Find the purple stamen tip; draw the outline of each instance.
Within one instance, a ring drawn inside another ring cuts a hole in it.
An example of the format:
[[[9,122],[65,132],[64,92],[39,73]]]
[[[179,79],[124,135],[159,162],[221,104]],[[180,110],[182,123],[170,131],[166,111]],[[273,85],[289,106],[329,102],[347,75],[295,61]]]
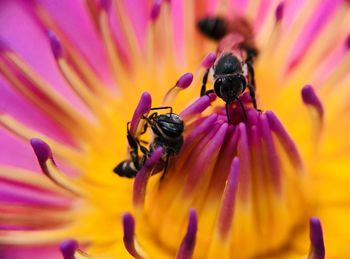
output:
[[[150,17],[151,21],[155,21],[159,16],[161,7],[163,1],[161,0],[155,0],[152,7]]]
[[[187,231],[183,239],[175,259],[188,259],[192,258],[193,252],[195,247],[197,230],[198,226],[197,215],[195,209],[190,209],[189,216],[189,222],[188,224]]]
[[[124,235],[123,238],[124,245],[126,249],[133,257],[137,258],[141,258],[139,254],[137,252],[135,246],[135,221],[133,216],[129,213],[124,213],[122,218],[123,230]]]
[[[39,163],[41,166],[45,164],[45,163],[48,159],[52,159],[52,152],[48,144],[47,144],[43,141],[42,140],[37,138],[34,138],[30,140],[31,145],[39,162]]]
[[[75,258],[74,255],[76,251],[77,250],[79,245],[77,241],[72,239],[68,239],[70,240],[64,240],[60,245],[60,250],[64,258],[65,259],[73,259]]]
[[[216,59],[216,54],[214,53],[210,53],[203,59],[202,64],[202,65],[205,69],[209,69],[214,63]]]
[[[136,135],[136,133],[138,126],[139,122],[143,115],[147,114],[150,110],[151,108],[152,100],[151,96],[148,92],[144,92],[141,97],[133,115],[130,126],[130,131],[132,135]]]
[[[345,45],[346,49],[350,49],[350,34],[349,34],[346,39],[345,41]]]
[[[303,101],[306,105],[310,105],[314,107],[322,118],[324,112],[322,104],[320,100],[316,94],[312,86],[308,85],[307,85],[302,88],[302,97]]]
[[[108,12],[111,6],[111,0],[100,0],[100,7],[107,12]]]
[[[281,21],[283,17],[285,4],[283,0],[282,2],[280,2],[276,8],[275,12],[275,16],[276,22],[280,22]]]
[[[190,86],[193,80],[193,74],[191,73],[186,73],[180,77],[176,83],[176,86],[180,88],[185,89]]]
[[[312,217],[309,222],[310,226],[310,233],[311,249],[310,253],[309,258],[316,259],[324,259],[325,257],[325,251],[322,228],[320,220],[316,217]]]
[[[56,59],[61,58],[63,55],[63,51],[64,53],[63,47],[59,40],[53,31],[48,31],[48,36],[50,43],[53,54]]]

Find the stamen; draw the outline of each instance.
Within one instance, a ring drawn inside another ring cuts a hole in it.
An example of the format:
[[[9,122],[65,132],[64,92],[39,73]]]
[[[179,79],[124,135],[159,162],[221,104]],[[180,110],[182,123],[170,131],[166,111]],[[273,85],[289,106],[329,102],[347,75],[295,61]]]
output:
[[[345,47],[348,51],[350,48],[350,35],[348,35],[345,41]]]
[[[64,57],[64,50],[59,40],[53,32],[49,30],[48,35],[52,50],[57,61],[58,66],[62,74],[65,78],[73,90],[87,106],[89,108],[94,112],[101,116],[97,116],[99,119],[102,115],[102,110],[104,106],[99,102],[97,100],[90,90],[88,89],[86,84],[81,78],[74,70]]]
[[[160,146],[152,153],[151,157],[147,159],[146,163],[145,163],[137,174],[134,182],[133,189],[133,203],[135,207],[140,209],[143,207],[145,198],[146,190],[147,185],[149,177],[151,176],[152,171],[154,168],[159,162],[163,154],[163,150]]]
[[[138,105],[135,110],[130,124],[130,131],[131,135],[136,136],[137,138],[139,130],[142,125],[140,125],[140,120],[141,120],[143,116],[147,116],[151,108],[152,103],[152,99],[151,95],[147,92],[144,92],[141,97],[139,101]]]
[[[154,0],[154,2],[152,6],[150,15],[150,19],[152,22],[156,21],[159,16],[162,4],[166,1],[164,0]]]
[[[197,215],[195,209],[190,209],[189,216],[189,220],[188,224],[187,231],[183,239],[179,249],[176,256],[176,259],[191,259],[194,251],[196,241],[197,225],[198,225],[197,220]]]
[[[251,155],[249,147],[247,131],[246,127],[244,123],[240,123],[238,127],[239,131],[238,152],[237,150],[239,160],[241,165],[240,169],[241,171],[240,180],[241,178],[240,186],[243,203],[248,205],[247,200],[249,194],[251,183],[251,174],[252,170],[251,161]],[[248,112],[248,118],[249,116],[250,112],[249,114]]]
[[[282,22],[281,21],[283,17],[285,5],[285,2],[283,1],[281,2],[280,2],[276,8],[275,13],[275,15],[276,23]]]
[[[232,231],[231,227],[233,222],[233,218],[237,191],[239,179],[240,162],[238,157],[235,157],[232,161],[230,169],[230,173],[226,184],[222,198],[217,224],[217,230],[220,237],[223,241],[227,241],[227,239],[230,235],[228,234]]]
[[[60,186],[64,189],[78,196],[83,196],[83,190],[82,190],[68,179],[64,174],[57,170],[56,165],[53,159],[52,152],[50,148],[46,143],[39,139],[33,138],[30,142],[35,153],[42,170],[45,174],[48,177],[55,183]]]
[[[291,160],[292,165],[296,168],[298,172],[302,172],[303,165],[302,160],[295,144],[281,123],[276,116],[272,111],[267,111],[266,114],[271,130],[275,132],[277,137],[283,146],[285,150],[288,150],[287,154],[289,159]]]
[[[201,64],[201,66],[205,68],[206,69],[207,69],[211,68],[214,63],[216,59],[216,54],[211,52],[212,53],[208,53],[206,57],[203,60]]]
[[[79,246],[78,242],[75,240],[74,240],[71,239],[63,241],[60,245],[60,250],[62,254],[64,259],[75,259],[75,254]]]
[[[69,119],[72,124],[72,120],[77,123],[77,127],[78,126],[86,127],[89,123],[86,116],[84,116],[76,110],[71,108],[71,104],[67,102],[67,100],[54,90],[54,88],[36,72],[18,56],[14,53],[10,51],[6,51],[5,54],[6,58],[11,62],[11,65],[15,66],[18,71],[12,71],[15,69],[10,69],[6,64],[2,65],[0,61],[0,70],[3,70],[5,75],[14,86],[22,93],[36,104],[40,104],[45,112],[45,107],[50,110],[46,111],[53,113],[53,110],[56,110],[56,115],[51,116],[55,119],[55,116],[62,116],[65,122]],[[28,89],[28,85],[34,88],[39,94],[44,96],[46,98],[40,98]]]
[[[108,13],[111,7],[111,0],[100,0],[100,7],[102,8]]]
[[[259,116],[260,127],[261,131],[261,137],[263,140],[263,146],[265,150],[264,154],[266,154],[266,164],[268,168],[268,172],[271,174],[273,185],[275,189],[275,190],[279,195],[281,192],[282,187],[281,184],[281,169],[279,157],[275,147],[267,117],[265,114],[261,114],[261,116]]]
[[[219,129],[216,131],[215,136],[212,137],[210,141],[201,152],[195,162],[192,169],[189,173],[186,185],[184,187],[184,195],[188,196],[193,193],[197,189],[198,185],[204,177],[204,172],[213,170],[208,165],[213,166],[217,158],[218,152],[224,140],[226,133],[228,129],[228,123],[222,123]]]
[[[315,110],[318,116],[317,116],[320,120],[321,122],[323,119],[324,111],[323,106],[320,100],[316,94],[315,91],[312,86],[308,85],[307,85],[302,88],[302,98],[304,103]]]
[[[38,161],[42,169],[45,167],[45,164],[48,159],[52,159],[53,161],[53,157],[52,152],[49,146],[44,142],[39,139],[32,138],[31,141],[30,141],[36,156],[37,156]],[[53,163],[55,164],[54,160]]]
[[[179,78],[180,79],[176,82],[175,86],[176,86],[182,89],[186,89],[189,85],[190,86],[193,80],[193,74],[191,73],[187,73],[185,74]]]
[[[123,65],[118,57],[118,53],[113,38],[112,33],[109,22],[109,18],[107,10],[101,9],[99,13],[99,25],[104,45],[106,49],[108,59],[114,80],[118,84],[118,88],[121,88],[121,93],[126,93],[128,92],[126,88],[129,85],[127,81],[125,76],[117,76],[123,74],[128,74],[126,69]]]
[[[48,36],[50,43],[52,51],[56,59],[58,59],[62,57],[64,53],[63,47],[62,47],[61,43],[57,37],[54,33],[53,31],[48,31]]]
[[[135,245],[135,221],[133,217],[130,213],[125,213],[123,216],[122,222],[123,224],[123,230],[124,234],[123,239],[124,245],[126,249],[133,257],[138,258],[143,258],[138,252]]]
[[[207,54],[202,61],[198,69],[196,70],[195,77],[194,85],[197,85],[202,81],[203,75],[214,63],[216,59],[216,54],[212,52],[211,52]],[[194,94],[198,94],[198,92],[197,93]],[[197,91],[199,90],[195,90]]]
[[[194,142],[197,137],[208,131],[211,126],[212,128],[212,126],[217,119],[218,115],[215,113],[213,113],[198,124],[199,125],[196,124],[191,132],[185,139],[184,147],[185,147],[188,145],[193,145]],[[183,148],[184,152],[188,149],[187,148]],[[191,127],[192,125],[188,126]]]
[[[61,45],[65,47],[65,49],[67,56],[79,75],[82,77],[88,87],[94,90],[94,92],[102,97],[106,100],[111,100],[111,94],[107,92],[105,84],[101,81],[99,77],[96,73],[94,68],[87,62],[80,50],[69,41],[69,38],[43,6],[37,3],[33,5],[36,16],[39,20],[41,24],[44,28],[51,28],[49,29],[55,32],[55,33],[61,41]],[[90,10],[96,24],[98,23],[98,11],[97,4],[93,1],[89,0],[85,2]]]
[[[212,102],[216,99],[216,95],[212,95],[208,96],[206,95],[199,98],[193,103],[180,113],[180,115],[185,121],[190,119],[190,117],[195,116],[193,115],[199,114],[209,107],[211,103]]]
[[[193,74],[191,73],[185,73],[185,74],[181,76],[173,87],[169,89],[167,93],[164,96],[162,103],[164,105],[170,105],[179,93],[180,92],[190,86],[193,80]]]
[[[310,238],[311,244],[309,253],[308,258],[311,259],[324,259],[325,257],[325,249],[323,237],[323,233],[321,223],[319,219],[313,216],[310,220]]]

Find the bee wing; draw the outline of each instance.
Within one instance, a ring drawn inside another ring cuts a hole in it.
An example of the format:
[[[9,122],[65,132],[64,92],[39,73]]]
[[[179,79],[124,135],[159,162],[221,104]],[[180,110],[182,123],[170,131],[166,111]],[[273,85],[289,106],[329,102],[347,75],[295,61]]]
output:
[[[218,49],[218,53],[230,52],[240,49],[240,45],[244,42],[244,38],[241,34],[235,33],[229,33],[219,42]]]

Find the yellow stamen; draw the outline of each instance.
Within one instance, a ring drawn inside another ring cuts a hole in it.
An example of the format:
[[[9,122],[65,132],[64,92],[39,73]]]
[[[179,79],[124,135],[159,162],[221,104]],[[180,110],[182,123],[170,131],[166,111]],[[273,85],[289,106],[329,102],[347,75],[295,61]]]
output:
[[[0,178],[3,178],[11,181],[20,182],[29,185],[36,187],[34,188],[46,189],[59,194],[62,195],[67,195],[67,192],[58,187],[55,183],[54,185],[50,180],[35,172],[28,170],[6,166],[1,166],[0,169]]]
[[[66,190],[78,196],[85,196],[85,191],[73,182],[73,180],[67,177],[60,171],[57,168],[53,163],[54,162],[50,159],[45,162],[45,166],[47,167],[47,171],[45,172],[53,181]]]
[[[81,124],[87,126],[88,122],[86,117],[82,116],[83,115],[73,109],[71,109],[71,105],[59,94],[53,90],[54,88],[47,82],[29,66],[18,56],[11,52],[6,51],[5,54],[28,78],[32,83],[54,103],[64,111],[65,113],[73,118]]]
[[[0,117],[0,124],[16,135],[23,139],[30,140],[34,136],[44,140],[51,146],[52,146],[58,156],[62,157],[71,161],[79,161],[80,159],[79,153],[75,152],[74,149],[70,148],[59,142],[49,137],[44,135],[33,129],[28,127],[16,120],[10,116],[1,114]]]
[[[88,90],[90,89],[87,89],[86,85],[67,62],[64,58],[59,58],[58,60],[58,64],[60,68],[62,73],[68,81],[70,85],[76,93],[85,103],[92,111],[98,113],[96,114],[101,114],[103,107],[93,94],[93,93]]]
[[[115,5],[114,11],[118,16],[120,23],[120,28],[123,30],[126,42],[128,47],[129,47],[129,53],[132,61],[136,62],[134,67],[142,67],[141,57],[143,56],[141,53],[140,44],[138,44],[138,41],[136,37],[135,31],[128,16],[125,15],[127,12],[122,1],[114,1]]]
[[[127,74],[126,68],[123,65],[120,58],[118,56],[117,52],[112,36],[112,32],[111,32],[108,20],[108,14],[103,10],[100,11],[99,22],[100,28],[104,44],[107,51],[108,60],[110,64],[115,82],[118,83],[118,88],[120,88],[120,93],[127,93],[130,91],[127,91],[129,85],[130,85],[125,76],[118,76],[123,74]]]

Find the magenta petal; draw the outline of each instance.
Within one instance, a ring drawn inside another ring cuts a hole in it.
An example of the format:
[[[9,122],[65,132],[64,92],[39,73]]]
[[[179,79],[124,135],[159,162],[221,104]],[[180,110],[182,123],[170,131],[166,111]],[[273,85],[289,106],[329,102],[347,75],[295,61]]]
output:
[[[136,36],[138,40],[142,47],[145,44],[146,36],[148,21],[148,1],[144,0],[125,0],[123,1],[124,5],[129,17],[135,31]]]
[[[0,258],[3,259],[27,259],[31,258],[52,259],[62,259],[62,256],[57,248],[57,246],[36,246],[28,247],[4,246],[0,246]]]
[[[21,57],[37,72],[52,85],[54,89],[64,96],[78,111],[87,112],[86,108],[67,84],[61,75],[58,68],[51,49],[46,32],[43,31],[35,21],[32,13],[24,1],[0,1],[0,34],[10,48],[12,50]]]
[[[0,74],[0,114],[3,113],[8,114],[12,117],[24,124],[27,127],[34,129],[39,132],[54,139],[58,140],[71,145],[74,145],[74,141],[70,135],[62,130],[52,119],[42,112],[31,103],[23,97],[18,94],[11,86],[10,84],[3,79]],[[2,144],[1,135],[2,135],[0,132],[0,141]],[[0,160],[1,162],[1,155]]]
[[[6,182],[0,178],[1,179],[0,184],[0,203],[23,204],[39,206],[56,207],[65,207],[69,205],[69,201],[68,201],[63,198],[53,194],[50,194],[41,190],[27,187],[22,184],[18,184]]]
[[[0,141],[1,145],[0,152],[0,164],[3,165],[15,166],[16,167],[28,169],[34,171],[40,172],[41,170],[36,160],[32,150],[28,142],[22,140],[11,134],[6,130],[0,127]]]
[[[104,51],[102,42],[99,37],[98,33],[88,13],[88,11],[84,3],[86,1],[78,1],[62,0],[58,1],[46,0],[38,0],[37,2],[45,7],[63,31],[65,31],[68,37],[78,48],[89,63],[105,82],[110,82],[111,79],[106,54]]]

